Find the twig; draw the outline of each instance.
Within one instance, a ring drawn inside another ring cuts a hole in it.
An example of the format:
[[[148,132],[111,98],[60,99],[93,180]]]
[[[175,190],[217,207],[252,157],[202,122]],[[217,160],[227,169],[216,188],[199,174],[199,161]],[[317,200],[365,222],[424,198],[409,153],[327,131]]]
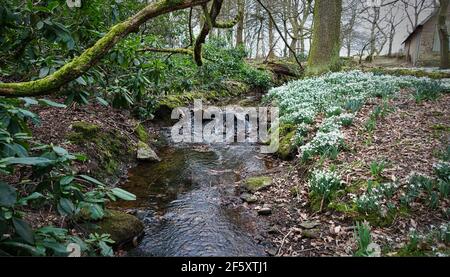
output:
[[[292,230],[290,230],[284,237],[280,246],[278,250],[276,255],[279,255],[281,253],[282,247],[283,247],[285,242],[287,238],[292,232]]]
[[[286,46],[291,52],[300,68],[303,69],[303,67],[295,52],[284,37],[275,20],[270,10],[263,4],[262,4],[261,0],[256,0],[268,14],[270,19],[271,20],[272,20],[274,26],[280,36],[284,42]]]

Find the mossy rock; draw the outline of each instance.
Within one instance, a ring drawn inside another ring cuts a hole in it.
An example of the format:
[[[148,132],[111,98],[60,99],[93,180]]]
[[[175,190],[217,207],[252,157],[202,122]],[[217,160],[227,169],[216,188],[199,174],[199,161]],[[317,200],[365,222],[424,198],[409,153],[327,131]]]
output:
[[[80,122],[75,122],[72,124],[72,128],[74,132],[79,133],[87,137],[90,136],[95,136],[101,129],[98,125],[91,123],[83,121],[78,121]]]
[[[147,142],[150,138],[150,137],[147,131],[143,125],[139,123],[138,123],[134,131],[137,137],[138,137],[140,141]]]
[[[244,182],[244,187],[248,190],[252,192],[255,192],[266,188],[272,185],[273,183],[273,181],[271,177],[265,176],[261,176],[257,177],[253,177],[247,178]]]
[[[109,210],[106,215],[103,219],[99,221],[94,223],[96,225],[87,226],[88,232],[101,234],[104,233],[110,234],[112,239],[115,241],[115,245],[122,245],[131,242],[135,237],[139,237],[143,234],[144,226],[142,222],[136,217],[132,215],[124,213],[119,211]]]
[[[279,128],[279,132],[280,140],[279,147],[277,153],[277,154],[281,159],[285,160],[289,160],[293,158],[294,158],[297,148],[293,142],[294,139],[296,134],[296,129],[294,125],[286,124],[281,124]]]
[[[225,80],[227,81],[223,81],[223,85],[225,86],[228,93],[233,96],[238,96],[243,94],[250,90],[249,86],[246,84],[238,81],[230,80]],[[229,95],[224,95],[227,96]]]
[[[161,161],[161,160],[151,147],[147,144],[141,141],[138,142],[137,151],[137,159],[141,161],[157,161],[157,162]]]
[[[100,179],[111,178],[118,178],[119,169],[122,163],[127,163],[132,160],[135,147],[133,147],[130,139],[116,130],[104,130],[99,126],[88,122],[80,121],[72,124],[72,132],[68,133],[67,138],[71,143],[82,146],[91,159],[90,162],[94,165],[93,176]]]

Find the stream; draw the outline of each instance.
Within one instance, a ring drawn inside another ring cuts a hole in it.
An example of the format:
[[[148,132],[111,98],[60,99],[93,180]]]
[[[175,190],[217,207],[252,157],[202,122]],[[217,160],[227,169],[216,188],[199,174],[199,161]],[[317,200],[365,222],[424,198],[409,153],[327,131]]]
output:
[[[264,247],[255,239],[252,231],[258,218],[242,210],[240,197],[236,190],[236,183],[242,179],[244,175],[262,173],[270,166],[259,152],[259,146],[250,143],[230,144],[172,144],[169,128],[163,128],[161,134],[167,145],[157,150],[162,162],[158,163],[144,163],[129,171],[129,180],[121,187],[137,195],[137,200],[120,206],[127,208],[133,208],[138,210],[137,216],[145,223],[145,234],[142,241],[138,247],[129,252],[129,256],[265,256]]]

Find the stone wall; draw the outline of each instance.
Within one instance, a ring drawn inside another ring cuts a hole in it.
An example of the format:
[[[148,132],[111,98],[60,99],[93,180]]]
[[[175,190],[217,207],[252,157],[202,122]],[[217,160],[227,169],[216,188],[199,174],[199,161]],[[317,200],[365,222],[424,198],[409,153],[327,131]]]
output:
[[[429,20],[423,25],[422,30],[420,36],[420,43],[418,59],[416,66],[439,66],[440,62],[440,51],[433,51],[433,47],[435,40],[435,36],[438,36],[437,28],[438,18],[438,13]],[[448,13],[450,17],[450,5],[449,7]]]

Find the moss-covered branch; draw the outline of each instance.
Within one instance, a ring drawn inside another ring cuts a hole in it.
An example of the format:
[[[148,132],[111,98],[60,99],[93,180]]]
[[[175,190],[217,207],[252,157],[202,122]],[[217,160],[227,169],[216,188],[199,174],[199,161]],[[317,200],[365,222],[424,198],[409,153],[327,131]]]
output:
[[[150,52],[161,53],[176,54],[180,54],[193,55],[193,50],[188,48],[160,48],[146,47],[148,48],[144,48],[137,51],[142,52]]]
[[[234,19],[225,21],[218,21],[214,22],[213,26],[214,28],[225,29],[233,28],[234,26],[238,24],[241,19],[244,15],[244,6],[242,5],[238,5],[238,13]]]
[[[0,83],[0,96],[14,97],[25,96],[35,96],[48,94],[82,75],[98,62],[101,58],[105,56],[108,52],[116,43],[129,34],[138,30],[141,25],[150,19],[166,13],[208,3],[211,0],[163,0],[148,5],[136,14],[125,21],[113,26],[107,34],[99,40],[90,48],[86,50],[79,56],[75,58],[71,61],[52,74],[44,78],[34,81],[15,83]]]
[[[203,11],[205,18],[205,22],[203,25],[199,35],[197,37],[194,44],[194,60],[198,66],[203,66],[202,53],[202,47],[205,42],[208,35],[212,29],[221,10],[223,2],[223,0],[213,0],[210,10],[208,11],[206,4],[203,7]]]

